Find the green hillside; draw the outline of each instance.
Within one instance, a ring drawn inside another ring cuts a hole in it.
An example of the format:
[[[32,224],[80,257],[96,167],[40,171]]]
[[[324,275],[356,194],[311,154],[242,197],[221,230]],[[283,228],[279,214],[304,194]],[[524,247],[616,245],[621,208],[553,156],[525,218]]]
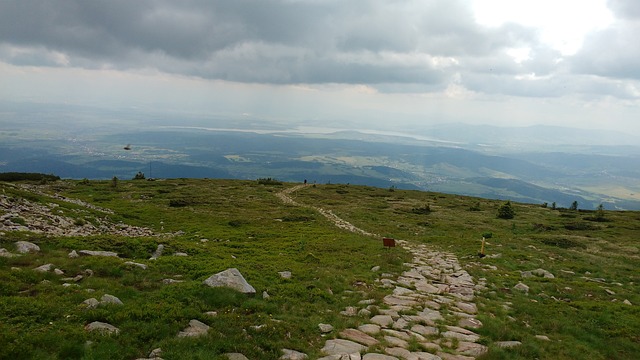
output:
[[[305,185],[264,181],[171,179],[167,180],[17,182],[0,184],[0,314],[0,359],[132,359],[148,357],[152,349],[161,348],[163,359],[228,359],[224,354],[241,353],[249,359],[280,359],[284,349],[296,350],[315,360],[328,355],[321,350],[329,339],[349,338],[343,330],[365,325],[378,314],[407,319],[406,328],[390,327],[374,337],[377,342],[361,353],[390,353],[390,348],[454,359],[468,344],[466,338],[443,336],[466,316],[461,305],[436,294],[420,297],[421,308],[393,308],[386,300],[390,294],[419,287],[400,281],[418,267],[412,248],[449,256],[474,279],[475,298],[458,297],[478,309],[465,311],[483,324],[480,328],[459,325],[480,338],[470,341],[483,351],[469,356],[481,359],[635,359],[640,351],[640,243],[640,211],[575,211],[511,202],[516,217],[510,220],[498,219],[498,210],[506,202],[428,192],[348,185]],[[226,288],[211,288],[202,284],[203,280],[228,268],[237,268],[257,292],[252,297]],[[417,325],[434,327],[439,335],[410,336],[401,347],[390,337],[410,334]],[[211,327],[202,337],[178,337],[193,319]],[[432,303],[444,317],[429,325],[414,319]],[[84,330],[94,320],[116,326],[120,333],[110,335]],[[85,250],[117,252],[117,257],[86,256],[70,257],[70,252]],[[123,304],[88,305],[87,298],[101,299],[105,294],[117,297]],[[18,255],[17,241],[26,241],[38,245],[41,250]],[[406,247],[383,248],[381,237],[406,240]],[[332,324],[333,330],[323,334],[318,324]],[[33,269],[51,263],[50,271],[39,272]],[[484,235],[486,257],[478,257]],[[529,287],[527,293],[513,287],[521,282]],[[345,314],[352,307],[370,313]],[[149,260],[161,244],[162,256]],[[554,277],[534,275],[539,268]],[[519,341],[518,345],[506,348],[505,341]],[[394,278],[397,287],[384,287]]]

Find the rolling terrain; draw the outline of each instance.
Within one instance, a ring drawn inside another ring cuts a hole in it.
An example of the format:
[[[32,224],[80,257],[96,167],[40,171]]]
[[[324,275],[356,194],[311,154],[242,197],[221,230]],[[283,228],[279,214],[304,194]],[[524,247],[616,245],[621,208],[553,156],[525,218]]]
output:
[[[577,211],[513,202],[514,219],[499,219],[496,214],[506,202],[432,192],[340,184],[293,184],[268,181],[176,179],[168,180],[67,180],[44,183],[2,183],[0,266],[1,347],[5,358],[141,358],[160,347],[164,359],[223,359],[230,353],[241,353],[249,358],[278,359],[286,348],[307,354],[311,359],[327,356],[327,345],[353,337],[388,315],[395,325],[377,335],[361,354],[413,352],[429,359],[464,353],[479,359],[516,359],[633,358],[638,353],[639,249],[636,237],[640,218],[637,211]],[[258,292],[254,297],[222,288],[208,288],[201,283],[208,277],[227,268],[237,268]],[[119,334],[107,336],[87,330],[87,325],[97,321],[118,327]],[[465,278],[474,285],[474,296],[453,293],[457,284],[444,279]],[[181,336],[195,320],[208,326],[203,336]],[[113,252],[116,257],[69,256],[82,250]],[[16,244],[22,240],[38,246],[39,250],[20,254]],[[381,237],[397,238],[399,247],[389,249],[382,246]],[[416,305],[395,309],[392,303],[412,299]],[[118,298],[123,305],[107,303],[110,295]],[[325,333],[318,324],[330,324],[333,329]],[[484,257],[477,257],[485,237]],[[391,338],[409,336],[403,344]],[[93,308],[88,298],[101,299]],[[46,265],[50,271],[34,271]]]

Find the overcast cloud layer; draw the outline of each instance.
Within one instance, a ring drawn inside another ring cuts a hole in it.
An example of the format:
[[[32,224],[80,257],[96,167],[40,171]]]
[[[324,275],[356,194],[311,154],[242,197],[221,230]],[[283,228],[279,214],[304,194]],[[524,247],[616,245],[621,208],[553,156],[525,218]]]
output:
[[[444,94],[450,96],[542,98],[555,99],[566,97],[583,101],[614,101],[628,111],[640,104],[640,0],[610,0],[606,3],[614,17],[610,25],[587,34],[577,52],[569,54],[543,41],[540,29],[512,22],[493,26],[480,25],[475,18],[472,2],[463,0],[369,1],[318,0],[150,1],[111,0],[99,1],[67,0],[8,0],[0,2],[0,62],[23,69],[44,68],[85,69],[95,71],[108,69],[126,73],[158,73],[251,84],[322,86],[329,84],[364,85],[379,93]],[[566,18],[568,27],[582,15],[578,6],[574,18]]]

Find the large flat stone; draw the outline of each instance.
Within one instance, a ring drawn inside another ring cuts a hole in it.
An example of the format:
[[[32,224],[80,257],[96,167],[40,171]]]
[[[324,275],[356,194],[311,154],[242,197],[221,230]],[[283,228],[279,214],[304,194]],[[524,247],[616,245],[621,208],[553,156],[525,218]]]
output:
[[[207,325],[195,319],[189,321],[189,326],[179,333],[177,337],[196,337],[206,335],[210,327]]]
[[[398,358],[393,356],[381,354],[373,353],[367,353],[369,354],[365,354],[362,358],[362,360],[398,360]]]
[[[15,244],[17,252],[22,254],[31,253],[36,253],[40,251],[40,250],[39,246],[33,243],[25,241],[17,241]]]
[[[471,356],[476,357],[480,356],[486,353],[488,350],[487,346],[482,345],[477,343],[461,341],[458,345],[458,347],[456,350],[459,354]]]
[[[367,347],[358,343],[349,340],[341,339],[333,339],[331,340],[327,340],[324,347],[320,350],[324,353],[328,355],[338,355],[360,353],[368,348]]]
[[[383,327],[387,327],[391,326],[394,322],[392,317],[389,315],[377,315],[373,317],[370,320],[371,323],[377,324]]]
[[[92,256],[111,257],[118,257],[118,254],[114,252],[106,251],[99,251],[85,250],[82,250],[78,251],[78,254],[82,256]]]
[[[379,342],[378,340],[357,329],[346,329],[340,332],[340,336],[346,339],[368,346],[377,345]]]

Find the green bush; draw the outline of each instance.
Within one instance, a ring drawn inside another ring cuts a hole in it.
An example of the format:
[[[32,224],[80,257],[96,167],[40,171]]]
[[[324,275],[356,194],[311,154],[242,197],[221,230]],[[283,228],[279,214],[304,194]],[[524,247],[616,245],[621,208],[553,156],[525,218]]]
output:
[[[498,210],[498,212],[497,217],[501,219],[513,219],[515,216],[515,212],[509,200],[506,203],[501,206]]]
[[[282,185],[282,182],[275,179],[273,179],[269,177],[270,178],[261,178],[257,179],[258,184],[265,185]]]

